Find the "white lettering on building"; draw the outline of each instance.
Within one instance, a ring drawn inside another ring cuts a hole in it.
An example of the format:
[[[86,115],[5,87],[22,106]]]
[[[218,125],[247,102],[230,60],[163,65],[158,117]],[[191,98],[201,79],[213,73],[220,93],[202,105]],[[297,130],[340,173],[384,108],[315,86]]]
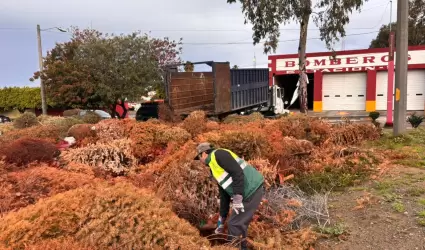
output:
[[[329,56],[311,57],[306,59],[306,65],[307,71],[312,72],[318,71],[329,72],[363,71],[374,68],[387,66],[389,58],[388,52],[384,52],[380,53],[377,53],[346,55],[337,56],[333,58]],[[298,58],[290,58],[286,59],[276,59],[276,71],[294,72],[298,71]],[[425,64],[425,50],[415,50],[413,51],[409,51],[408,63],[409,65],[416,64]]]
[[[335,68],[315,69],[314,70],[308,69],[307,68],[307,73],[322,72],[326,73],[333,72],[355,72],[371,70],[387,70],[388,67],[386,66],[376,66],[378,67],[372,66],[368,66],[370,67],[353,67]],[[285,71],[280,71],[278,72],[282,72],[285,74],[298,74],[299,72],[299,70],[283,70]]]

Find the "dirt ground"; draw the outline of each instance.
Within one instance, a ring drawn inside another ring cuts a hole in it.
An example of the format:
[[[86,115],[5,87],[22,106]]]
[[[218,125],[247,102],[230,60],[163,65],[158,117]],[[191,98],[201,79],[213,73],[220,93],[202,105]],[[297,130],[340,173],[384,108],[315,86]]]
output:
[[[347,249],[354,250],[374,249],[385,250],[389,249],[408,250],[425,249],[425,167],[420,168],[406,167],[391,167],[388,172],[376,180],[372,180],[359,186],[350,188],[343,192],[332,193],[329,202],[331,218],[331,223],[326,232],[329,238],[320,240],[316,246],[315,250],[343,250]]]

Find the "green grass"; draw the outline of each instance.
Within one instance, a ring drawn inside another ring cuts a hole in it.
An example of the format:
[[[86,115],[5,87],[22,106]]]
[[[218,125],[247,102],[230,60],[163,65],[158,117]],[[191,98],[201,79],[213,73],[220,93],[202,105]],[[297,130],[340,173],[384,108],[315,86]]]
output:
[[[403,213],[405,211],[405,207],[404,207],[403,203],[402,203],[398,201],[397,201],[392,204],[392,208],[396,211],[400,213]]]
[[[425,193],[425,190],[422,188],[416,187],[412,187],[410,188],[405,192],[410,196],[414,196],[418,197]]]
[[[374,189],[384,192],[385,191],[392,191],[396,185],[397,184],[393,181],[383,181],[379,182],[376,182],[374,186]]]
[[[425,210],[423,210],[418,213],[418,217],[419,217],[417,221],[419,225],[424,226],[425,226]]]
[[[398,136],[394,136],[392,135],[392,131],[386,131],[380,140],[374,141],[370,143],[369,144],[369,145],[386,149],[400,149],[407,146],[425,146],[425,128],[419,128],[417,129],[411,130],[409,131],[405,134]]]
[[[346,229],[345,225],[341,224],[342,223],[338,223],[332,226],[325,227],[321,227],[317,228],[317,231],[323,234],[326,234],[337,237],[338,236],[342,235],[342,234],[346,233]]]
[[[393,162],[399,165],[418,168],[425,169],[425,128],[418,128],[420,129],[409,130],[406,134],[398,136],[393,136],[391,131],[386,131],[380,140],[379,140],[368,143],[370,147],[378,148],[386,150],[393,150],[401,157]]]
[[[383,193],[382,195],[385,201],[388,202],[393,202],[401,198],[401,196],[394,193],[388,192],[390,193]]]
[[[295,174],[295,178],[290,181],[289,182],[298,186],[302,190],[310,194],[317,192],[338,191],[345,190],[345,188],[354,186],[369,177],[372,172],[373,167],[379,165],[379,159],[370,152],[368,152],[367,157],[359,157],[358,161],[351,158],[346,159],[343,165],[338,167],[332,166],[326,166],[323,172],[312,173],[304,174],[306,173]]]
[[[425,206],[425,199],[421,198],[423,199],[419,199],[418,202],[419,204]]]
[[[364,187],[358,186],[360,187],[352,187],[348,190],[353,191],[366,191],[367,189],[368,188]]]
[[[291,182],[297,185],[302,190],[307,193],[312,194],[316,192],[326,192],[331,190],[336,192],[337,191],[342,191],[347,187],[354,186],[358,182],[364,180],[367,175],[368,174],[359,172],[357,173],[348,173],[341,171],[337,171],[333,172],[326,172],[310,174],[304,174],[296,176]]]
[[[412,158],[408,159],[400,159],[393,162],[399,165],[410,167],[420,168],[425,169],[425,159],[419,159]]]
[[[400,185],[399,180],[384,180],[386,181],[375,182],[373,188],[379,192],[377,192],[381,197],[382,195],[383,200],[387,202],[394,202],[402,198],[401,197],[401,196],[395,192],[397,187]]]

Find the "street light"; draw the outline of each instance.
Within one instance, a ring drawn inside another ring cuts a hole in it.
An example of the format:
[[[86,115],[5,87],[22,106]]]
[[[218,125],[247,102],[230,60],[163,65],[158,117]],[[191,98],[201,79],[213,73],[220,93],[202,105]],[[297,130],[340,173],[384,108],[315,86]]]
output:
[[[49,28],[41,30],[40,27],[40,25],[37,25],[37,30],[38,48],[40,73],[40,87],[41,93],[42,109],[42,113],[43,115],[47,115],[47,105],[45,92],[45,88],[41,76],[43,69],[42,53],[41,38],[41,31],[45,31],[53,29],[56,29],[60,31],[61,32],[67,32],[66,30],[56,27]]]
[[[50,27],[52,28],[42,29],[41,30],[41,31],[45,31],[54,29],[58,30],[62,32],[67,32],[67,31],[61,28],[57,27]]]

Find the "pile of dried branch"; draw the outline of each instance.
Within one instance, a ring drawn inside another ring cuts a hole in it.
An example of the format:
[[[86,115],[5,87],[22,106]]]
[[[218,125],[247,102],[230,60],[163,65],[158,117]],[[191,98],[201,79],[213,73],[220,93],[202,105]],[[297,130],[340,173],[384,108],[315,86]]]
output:
[[[335,145],[355,145],[363,141],[370,140],[375,140],[380,138],[380,131],[377,127],[372,124],[363,124],[341,123],[343,124],[338,124],[333,127],[331,135],[326,143],[331,143]]]
[[[132,168],[137,166],[137,159],[132,154],[131,142],[127,139],[122,140],[116,140],[106,143],[101,143],[91,144],[85,147],[78,148],[63,152],[60,157],[67,163],[74,162],[88,165],[94,168],[98,168],[117,176],[127,173]]]
[[[25,207],[36,202],[42,198],[49,197],[53,195],[80,187],[93,182],[94,177],[86,174],[78,173],[74,173],[43,165],[28,168],[22,171],[11,172],[0,175],[0,215],[8,211]]]
[[[219,205],[217,200],[218,194],[218,187],[214,180],[212,179],[208,168],[199,162],[194,162],[193,159],[195,155],[195,147],[188,148],[184,155],[180,160],[172,161],[165,167],[156,182],[156,191],[164,200],[171,201],[173,207],[173,211],[180,217],[189,221],[193,224],[198,225],[202,221],[207,219],[209,215],[214,214],[217,210]]]
[[[46,238],[55,239],[70,237],[74,239],[83,247],[99,249],[200,249],[211,246],[207,240],[199,236],[199,232],[187,222],[177,217],[171,210],[169,205],[157,198],[155,194],[150,191],[136,188],[129,184],[119,183],[111,186],[105,183],[95,183],[89,187],[75,189],[40,201],[35,205],[24,208],[14,213],[10,213],[0,219],[0,248],[8,246],[17,249],[22,248],[26,245],[32,245]]]

